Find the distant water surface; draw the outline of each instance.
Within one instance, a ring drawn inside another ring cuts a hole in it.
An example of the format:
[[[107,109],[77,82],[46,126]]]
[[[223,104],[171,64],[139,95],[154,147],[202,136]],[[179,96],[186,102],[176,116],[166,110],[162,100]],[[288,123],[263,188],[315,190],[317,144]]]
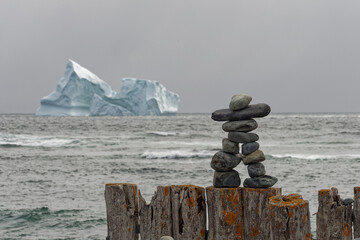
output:
[[[212,121],[209,114],[181,114],[177,116],[165,117],[38,117],[31,115],[0,115],[0,239],[106,239],[106,216],[104,198],[104,187],[105,183],[126,182],[137,184],[146,200],[149,201],[157,185],[183,184],[193,184],[206,187],[212,185],[213,171],[210,167],[211,158],[216,151],[220,150],[222,138],[227,137],[221,128],[222,123]],[[267,174],[275,176],[280,180],[275,186],[283,188],[283,194],[298,193],[310,202],[310,211],[313,215],[317,210],[317,191],[324,188],[337,187],[342,198],[353,197],[353,186],[360,186],[359,174],[360,170],[360,114],[271,114],[263,119],[257,119],[259,126],[254,132],[260,136],[260,147],[266,155],[265,165]],[[237,168],[243,181],[248,176],[246,167],[241,163]],[[315,215],[312,219],[312,231],[315,231]]]

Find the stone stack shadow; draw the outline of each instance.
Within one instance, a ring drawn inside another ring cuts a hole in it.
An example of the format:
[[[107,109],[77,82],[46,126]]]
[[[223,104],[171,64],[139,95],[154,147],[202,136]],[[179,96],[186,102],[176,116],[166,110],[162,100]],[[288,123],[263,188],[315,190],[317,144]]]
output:
[[[222,139],[222,151],[217,152],[213,157],[211,162],[211,166],[215,171],[213,181],[213,186],[220,188],[234,188],[240,186],[241,180],[238,173],[234,168],[242,161],[247,167],[250,178],[245,179],[243,185],[247,188],[267,188],[271,187],[277,182],[277,178],[266,175],[265,167],[262,162],[266,159],[264,153],[260,150],[260,146],[258,142],[259,136],[251,131],[255,130],[258,126],[257,122],[252,118],[258,118],[267,116],[271,110],[270,106],[264,103],[249,105],[253,97],[243,94],[237,94],[232,97],[229,105],[229,109],[224,109],[218,110],[212,113],[212,119],[216,121],[226,121],[222,126],[223,131],[228,132],[228,138]],[[240,153],[239,144],[242,144]]]

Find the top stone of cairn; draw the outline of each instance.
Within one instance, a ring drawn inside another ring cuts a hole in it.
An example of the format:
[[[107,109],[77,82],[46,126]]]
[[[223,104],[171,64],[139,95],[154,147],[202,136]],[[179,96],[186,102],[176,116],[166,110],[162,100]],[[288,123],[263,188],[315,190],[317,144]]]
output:
[[[248,106],[252,99],[252,97],[244,94],[237,94],[232,97],[232,98],[229,105],[229,108],[234,111],[243,109],[244,108]]]
[[[223,109],[217,110],[213,112],[211,118],[216,121],[237,121],[254,118],[264,117],[268,115],[270,113],[271,109],[269,105],[262,103],[257,104],[249,105],[243,109],[235,111],[234,111],[230,109]]]

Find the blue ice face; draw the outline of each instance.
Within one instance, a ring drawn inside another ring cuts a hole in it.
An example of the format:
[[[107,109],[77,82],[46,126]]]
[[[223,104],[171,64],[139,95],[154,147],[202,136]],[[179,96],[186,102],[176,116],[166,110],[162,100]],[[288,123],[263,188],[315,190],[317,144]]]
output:
[[[57,86],[56,90],[46,97],[42,98],[40,107],[36,110],[36,115],[41,115],[62,116],[66,115],[71,116],[86,116],[90,115],[94,116],[103,115],[121,116],[138,115],[173,115],[177,113],[179,101],[180,101],[179,95],[167,90],[163,85],[156,81],[135,79],[136,78],[124,78],[122,81],[120,92],[113,91],[109,85],[94,74],[73,61],[69,60],[64,73]]]

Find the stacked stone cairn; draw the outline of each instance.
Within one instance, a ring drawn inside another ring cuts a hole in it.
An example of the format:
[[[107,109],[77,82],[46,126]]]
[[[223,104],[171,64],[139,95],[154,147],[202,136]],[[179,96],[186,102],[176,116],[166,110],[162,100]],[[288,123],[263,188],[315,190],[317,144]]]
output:
[[[213,186],[220,188],[232,188],[240,186],[241,180],[238,172],[234,168],[242,161],[247,167],[250,178],[245,179],[243,185],[247,188],[267,188],[271,187],[277,182],[277,178],[267,175],[264,166],[261,162],[265,161],[265,155],[259,148],[260,146],[258,142],[259,136],[251,131],[255,130],[258,126],[257,122],[252,118],[258,118],[267,116],[271,110],[270,106],[264,103],[249,105],[252,99],[249,95],[239,94],[233,96],[229,105],[229,109],[224,109],[218,110],[212,113],[212,119],[216,121],[227,121],[222,125],[222,129],[228,133],[228,138],[223,139],[222,144],[222,151],[217,152],[213,157],[211,162],[211,166],[215,171],[213,181]],[[239,144],[242,143],[240,155]]]

